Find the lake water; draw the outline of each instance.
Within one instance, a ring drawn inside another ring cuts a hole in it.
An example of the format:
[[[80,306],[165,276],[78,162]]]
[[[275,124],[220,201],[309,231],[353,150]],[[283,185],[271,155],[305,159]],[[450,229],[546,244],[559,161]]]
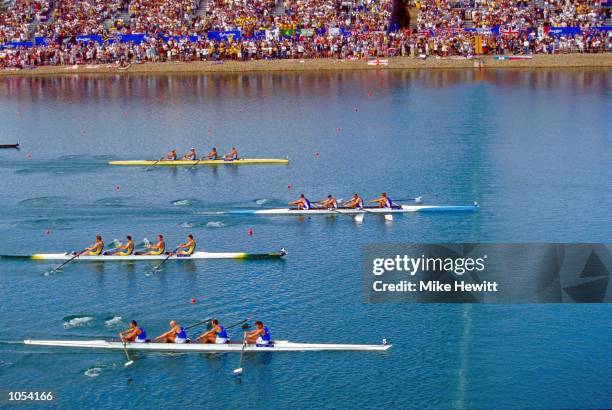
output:
[[[290,253],[283,261],[208,261],[167,264],[153,275],[149,264],[71,264],[61,272],[45,275],[56,263],[0,260],[1,340],[113,335],[137,318],[152,336],[163,332],[171,318],[185,325],[216,315],[227,324],[252,315],[265,321],[276,339],[312,342],[378,343],[385,337],[395,345],[386,353],[287,353],[247,355],[241,382],[232,377],[238,355],[139,354],[134,366],[124,369],[122,352],[71,351],[0,343],[0,389],[50,388],[61,406],[90,407],[91,402],[118,408],[131,406],[316,407],[375,408],[496,408],[612,407],[609,381],[612,370],[611,305],[454,305],[362,304],[360,297],[360,260],[362,244],[403,242],[612,242],[611,70],[432,70],[428,71],[376,71],[298,74],[4,78],[0,84],[0,143],[22,142],[21,151],[0,150],[0,254],[16,254],[76,250],[91,243],[98,232],[109,242],[131,233],[138,242],[164,232],[170,247],[194,232],[200,248],[212,251],[269,252],[285,247]],[[303,193],[316,200],[330,193],[345,199],[356,191],[371,199],[384,190],[401,199],[421,195],[428,204],[482,204],[477,213],[403,215],[390,222],[370,214],[361,225],[347,217],[279,218],[210,215],[208,210],[279,207]],[[112,167],[105,164],[112,159],[158,158],[173,147],[186,152],[193,145],[202,152],[214,146],[225,152],[235,145],[244,157],[290,157],[290,165],[156,169]]]

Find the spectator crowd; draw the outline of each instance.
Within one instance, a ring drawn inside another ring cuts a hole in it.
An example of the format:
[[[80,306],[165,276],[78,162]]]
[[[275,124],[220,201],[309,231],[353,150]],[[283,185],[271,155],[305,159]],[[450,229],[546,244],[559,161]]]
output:
[[[6,9],[0,12],[0,44],[27,41],[40,36],[49,40],[42,46],[8,48],[0,52],[0,68],[101,63],[128,64],[151,61],[239,60],[293,58],[324,58],[359,59],[372,57],[411,56],[469,57],[478,54],[594,52],[612,52],[612,31],[601,29],[610,20],[610,9],[605,0],[413,0],[408,4],[413,20],[413,27],[400,30],[390,30],[392,0],[13,0]],[[145,42],[135,43],[77,41],[75,35],[100,35],[107,40],[117,34],[147,34]],[[211,31],[236,31],[241,31],[241,38],[208,39],[206,34]],[[549,30],[556,27],[580,27],[579,32],[557,36],[548,36]],[[499,27],[499,33],[491,33],[491,27]],[[198,41],[189,41],[187,36],[197,36]]]

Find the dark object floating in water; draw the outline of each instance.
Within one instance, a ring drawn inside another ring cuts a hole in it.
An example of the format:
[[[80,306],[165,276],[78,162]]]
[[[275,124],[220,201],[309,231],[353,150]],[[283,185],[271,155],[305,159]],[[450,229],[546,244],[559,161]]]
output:
[[[20,144],[18,143],[14,144],[0,144],[0,149],[18,149],[20,148]]]

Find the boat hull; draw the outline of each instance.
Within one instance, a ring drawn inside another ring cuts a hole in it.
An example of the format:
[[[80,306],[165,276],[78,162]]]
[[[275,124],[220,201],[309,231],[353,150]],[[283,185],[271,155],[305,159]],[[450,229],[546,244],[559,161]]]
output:
[[[168,260],[178,260],[182,261],[191,260],[218,259],[271,259],[280,258],[287,254],[282,249],[280,252],[262,253],[220,252],[221,253],[207,252],[195,252],[190,256],[179,256],[175,255],[168,257],[168,255],[141,255],[119,256],[107,255],[93,256],[83,255],[78,257],[73,260],[75,262],[115,262],[138,261],[162,261],[168,258]],[[71,259],[75,256],[70,253],[59,253],[57,254],[10,255],[0,255],[0,258],[7,259],[22,259],[37,260],[66,261]]]
[[[476,203],[475,205],[459,206],[418,205],[402,205],[401,207],[392,209],[386,208],[375,208],[353,209],[346,208],[330,209],[317,209],[301,210],[285,208],[258,210],[239,210],[229,211],[228,214],[245,215],[266,215],[270,216],[303,215],[337,215],[376,214],[386,214],[409,213],[420,212],[418,213],[437,212],[474,212],[480,208]]]
[[[19,143],[15,144],[0,144],[0,149],[19,149],[20,145]]]
[[[287,341],[275,341],[271,346],[265,346],[249,344],[245,347],[245,352],[292,352],[315,351],[384,351],[390,348],[390,344],[369,345],[361,344],[327,344],[305,343],[295,343]],[[209,353],[240,352],[242,348],[242,342],[222,344],[187,343],[183,344],[165,343],[136,343],[126,342],[125,349],[132,351],[190,352]],[[24,344],[29,345],[55,347],[87,349],[118,350],[124,349],[123,343],[119,341],[93,340],[85,341],[55,340],[29,340],[24,340]]]
[[[232,161],[218,160],[203,160],[199,161],[195,160],[175,160],[173,161],[169,160],[165,161],[147,160],[135,160],[113,161],[108,162],[110,165],[123,166],[164,166],[168,167],[187,166],[192,166],[196,165],[200,166],[233,165],[260,164],[289,164],[289,159],[252,159],[246,158]]]

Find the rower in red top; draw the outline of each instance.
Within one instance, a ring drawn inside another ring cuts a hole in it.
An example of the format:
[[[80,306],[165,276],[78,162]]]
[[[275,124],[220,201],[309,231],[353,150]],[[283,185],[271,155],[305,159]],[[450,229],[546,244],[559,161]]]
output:
[[[196,160],[197,156],[196,151],[194,147],[192,147],[191,150],[182,157],[182,160],[192,160],[190,161]]]
[[[224,156],[224,160],[227,161],[233,161],[238,159],[238,152],[236,148],[234,147],[233,146],[230,152]]]
[[[379,198],[369,201],[369,203],[377,203],[379,208],[387,208],[391,209],[395,207],[392,201],[387,195],[384,191]]]
[[[363,199],[358,195],[360,194],[355,193],[351,199],[344,204],[344,207],[354,209],[361,209],[364,207],[364,203]]]
[[[176,160],[177,158],[177,154],[176,150],[173,150],[168,153],[161,159],[164,161],[169,161]]]
[[[305,210],[312,209],[312,206],[309,200],[307,199],[303,193],[302,193],[299,198],[295,201],[289,203],[289,205],[296,205],[298,210]]]

